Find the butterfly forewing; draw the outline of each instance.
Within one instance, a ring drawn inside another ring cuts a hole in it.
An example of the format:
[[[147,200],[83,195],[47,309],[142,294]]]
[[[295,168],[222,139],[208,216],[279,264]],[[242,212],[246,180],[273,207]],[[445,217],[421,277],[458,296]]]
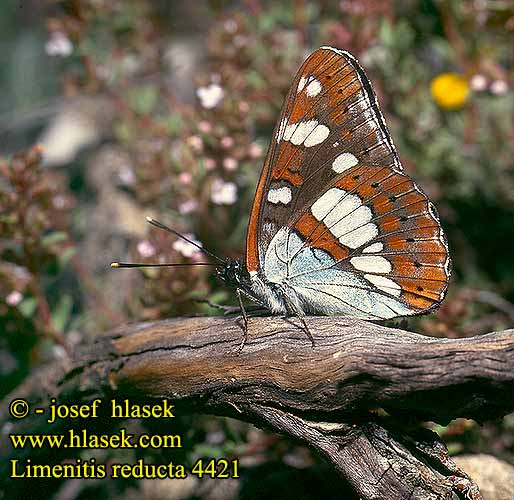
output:
[[[251,216],[247,245],[247,261],[249,268],[256,271],[259,259],[264,257],[263,251],[279,228],[274,220],[287,221],[290,213],[305,208],[315,194],[335,175],[358,158],[366,157],[368,163],[391,167],[400,171],[402,167],[369,83],[357,62],[350,54],[330,48],[321,48],[313,53],[304,63],[295,77],[276,126],[258,187]],[[262,197],[266,193],[272,200]],[[290,193],[292,200],[287,203]]]
[[[446,290],[449,274],[449,260],[446,242],[434,208],[422,191],[405,175],[369,82],[356,60],[345,52],[323,47],[312,54],[301,67],[290,90],[275,130],[257,190],[249,225],[247,247],[247,268],[251,275],[262,271],[267,280],[292,288],[307,308],[317,312],[350,314],[371,319],[412,314],[430,309],[441,301]]]

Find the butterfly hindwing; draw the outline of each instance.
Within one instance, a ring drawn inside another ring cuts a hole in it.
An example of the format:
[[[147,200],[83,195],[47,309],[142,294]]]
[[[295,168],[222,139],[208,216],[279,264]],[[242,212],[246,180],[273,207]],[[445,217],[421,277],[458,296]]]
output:
[[[330,267],[355,274],[359,277],[362,285],[394,297],[411,310],[411,314],[429,309],[441,301],[446,291],[449,271],[449,259],[445,239],[432,204],[411,179],[402,173],[379,167],[365,166],[355,166],[323,193],[307,212],[301,215],[294,225],[293,230],[302,240],[302,246],[326,251],[334,260]],[[290,255],[288,260],[293,260],[296,256]],[[312,269],[319,269],[314,262]],[[289,277],[294,280],[292,272]]]
[[[350,54],[323,46],[313,53],[300,68],[287,97],[273,136],[256,194],[248,231],[246,266],[251,275],[262,271],[267,280],[292,287],[308,309],[326,313],[344,312],[371,319],[412,314],[432,308],[442,300],[449,276],[449,260],[446,242],[434,208],[424,193],[405,175],[369,82],[360,66]]]

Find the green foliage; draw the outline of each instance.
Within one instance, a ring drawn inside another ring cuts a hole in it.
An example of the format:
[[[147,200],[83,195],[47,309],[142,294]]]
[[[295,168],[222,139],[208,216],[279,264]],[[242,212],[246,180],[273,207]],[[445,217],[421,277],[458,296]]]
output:
[[[132,89],[129,94],[127,100],[130,107],[133,111],[141,115],[147,115],[153,111],[159,97],[157,88],[151,85],[146,85],[141,87]]]
[[[64,343],[62,335],[70,318],[73,305],[71,297],[64,295],[60,297],[58,305],[51,311],[52,285],[66,268],[76,249],[68,233],[67,213],[73,206],[73,199],[67,192],[63,177],[43,169],[41,165],[41,148],[36,147],[7,159],[0,159],[0,231],[2,238],[0,245],[0,291],[3,301],[0,307],[0,331],[5,332],[0,341],[0,353],[5,357],[15,353],[22,344],[29,349],[10,370],[5,369],[2,391],[8,391],[25,376],[30,367],[27,363],[30,350],[36,347],[39,341],[48,338],[57,343]]]

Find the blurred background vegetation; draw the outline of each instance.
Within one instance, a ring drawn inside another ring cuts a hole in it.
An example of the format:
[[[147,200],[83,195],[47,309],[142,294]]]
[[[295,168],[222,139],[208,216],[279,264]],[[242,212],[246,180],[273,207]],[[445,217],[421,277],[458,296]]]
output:
[[[356,54],[372,81],[405,168],[427,192],[437,207],[450,242],[454,271],[448,297],[437,313],[409,321],[408,328],[432,336],[463,337],[505,328],[514,323],[514,66],[514,9],[509,1],[363,0],[272,1],[58,0],[5,0],[0,5],[0,356],[1,396],[5,396],[38,366],[60,357],[78,343],[124,322],[196,313],[217,314],[200,300],[234,304],[234,296],[211,277],[208,268],[118,271],[109,269],[111,260],[191,262],[202,258],[195,249],[144,223],[145,214],[161,219],[219,254],[234,257],[243,255],[248,214],[266,150],[283,99],[298,67],[311,50],[327,43]],[[178,453],[154,452],[154,460],[190,463],[200,456],[240,456],[244,468],[242,481],[175,486],[171,498],[236,498],[257,498],[287,482],[300,498],[311,498],[305,484],[317,483],[317,497],[330,498],[325,475],[336,489],[343,487],[315,456],[295,444],[229,419],[181,417],[177,425],[184,433],[185,447]],[[452,454],[489,452],[514,464],[514,414],[483,426],[463,419],[435,428],[446,440]],[[72,498],[161,498],[156,482],[83,482]],[[135,453],[83,452],[103,460],[135,461]],[[62,482],[51,486],[62,492]]]

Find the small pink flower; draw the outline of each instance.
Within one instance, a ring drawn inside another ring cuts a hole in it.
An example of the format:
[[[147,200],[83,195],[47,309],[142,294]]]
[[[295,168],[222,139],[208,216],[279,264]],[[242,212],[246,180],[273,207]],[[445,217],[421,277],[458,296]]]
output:
[[[238,163],[236,159],[232,157],[225,157],[223,161],[223,167],[227,170],[232,171],[237,169],[238,165]]]
[[[224,27],[227,32],[232,34],[236,32],[238,28],[238,23],[233,19],[227,19],[224,23]]]
[[[362,14],[365,10],[365,6],[360,4],[356,4],[350,0],[341,0],[340,3],[340,8],[343,12],[356,15]]]
[[[54,207],[58,209],[62,209],[65,208],[66,204],[66,198],[62,195],[58,195],[60,194],[56,195],[52,198],[52,203]]]
[[[118,177],[122,184],[126,186],[130,186],[135,184],[136,180],[136,178],[133,169],[128,165],[122,165],[119,170],[118,173]]]
[[[217,179],[212,183],[211,190],[211,199],[213,203],[220,205],[230,205],[235,203],[237,199],[237,189],[236,185],[232,182],[226,182],[221,179]]]
[[[213,83],[205,87],[201,87],[196,90],[196,93],[199,99],[202,106],[207,109],[211,109],[216,107],[220,103],[224,96],[224,90],[217,84]]]
[[[197,254],[201,253],[197,247],[192,244],[180,239],[175,241],[172,246],[174,250],[180,253],[185,257],[190,258]],[[201,246],[201,242],[195,239],[194,235],[190,234],[185,234],[186,237]]]
[[[216,165],[216,161],[212,158],[208,158],[210,157],[204,159],[204,168],[209,171],[215,169]]]
[[[236,48],[241,48],[247,45],[248,43],[248,37],[243,35],[235,35],[233,39],[233,43]]]
[[[53,32],[50,36],[50,38],[45,45],[45,52],[50,56],[59,56],[64,57],[68,56],[72,53],[73,49],[73,44],[65,34],[61,32]]]
[[[498,96],[500,96],[505,95],[508,91],[508,86],[506,82],[502,80],[496,80],[491,83],[491,84],[489,88],[492,93]]]
[[[238,107],[240,112],[244,114],[248,113],[250,109],[248,102],[244,101],[240,101]]]
[[[203,142],[202,138],[197,135],[193,135],[189,137],[188,137],[186,141],[189,146],[194,150],[198,152],[202,151],[203,147]]]
[[[191,258],[194,262],[198,262],[206,260],[205,259],[204,255],[202,252],[198,251],[198,252],[193,254],[191,257]]]
[[[184,185],[187,185],[191,183],[193,177],[191,173],[186,171],[187,172],[181,172],[179,175],[179,182]]]
[[[205,134],[207,134],[211,132],[212,130],[212,124],[209,122],[205,120],[203,120],[198,123],[198,127],[199,131]]]
[[[263,153],[263,149],[259,144],[254,142],[249,145],[248,150],[248,156],[254,159],[259,158],[261,157]]]
[[[228,149],[231,148],[234,144],[235,142],[233,138],[229,136],[225,136],[221,139],[220,143],[221,145],[224,149]]]
[[[470,81],[470,86],[473,90],[478,92],[483,91],[487,88],[487,79],[484,75],[480,74],[476,74],[474,75],[473,75]]]
[[[10,293],[9,293],[5,299],[6,303],[11,306],[14,307],[18,305],[22,300],[23,296],[19,291],[15,290]]]
[[[68,357],[68,355],[66,351],[63,346],[57,345],[58,346],[53,346],[53,353],[55,358],[60,359],[67,359]]]
[[[154,256],[156,252],[155,248],[150,241],[146,240],[141,240],[137,245],[137,250],[140,255],[145,258],[148,258]]]
[[[198,207],[198,204],[196,200],[192,199],[190,199],[180,204],[178,208],[179,212],[184,215],[188,214],[195,211]]]

